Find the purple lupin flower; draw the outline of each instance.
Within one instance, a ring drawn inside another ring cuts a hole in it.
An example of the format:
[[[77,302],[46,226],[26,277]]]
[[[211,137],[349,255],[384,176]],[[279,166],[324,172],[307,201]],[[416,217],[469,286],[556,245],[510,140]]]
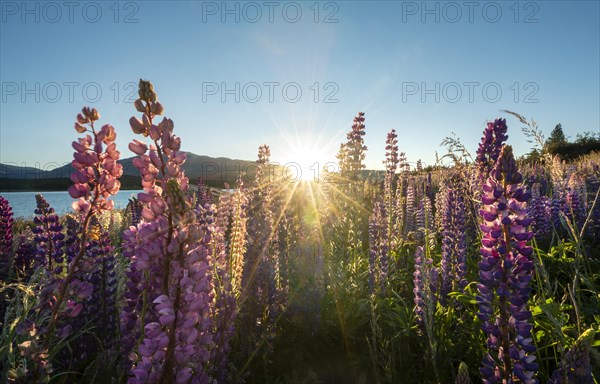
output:
[[[270,148],[266,145],[260,145],[258,153],[256,177],[253,185],[248,193],[247,218],[247,231],[246,252],[243,259],[242,292],[244,304],[240,310],[241,326],[247,334],[248,343],[242,347],[249,351],[257,348],[262,339],[265,339],[263,352],[267,357],[273,349],[273,342],[275,334],[276,321],[283,307],[284,293],[280,280],[280,262],[275,213],[280,211],[273,197],[272,184],[266,173],[270,155]]]
[[[403,230],[405,236],[412,232],[416,231],[415,214],[415,193],[413,183],[409,181],[407,188],[406,195],[406,200],[404,212],[404,225]]]
[[[468,367],[467,364],[461,361],[459,367],[455,382],[455,384],[471,384]]]
[[[203,207],[207,204],[212,204],[213,200],[212,194],[210,190],[207,186],[203,178],[199,176],[197,183],[197,189],[198,187],[196,202],[197,205]]]
[[[535,372],[538,368],[533,353],[535,349],[531,334],[532,327],[528,322],[532,314],[527,308],[528,298],[531,291],[530,284],[534,267],[530,256],[534,250],[526,244],[534,235],[525,228],[533,221],[526,217],[526,203],[530,197],[521,186],[522,176],[518,171],[511,146],[504,146],[496,163],[483,187],[482,201],[485,207],[479,212],[483,218],[481,229],[483,233],[481,252],[483,258],[479,264],[479,293],[477,300],[479,307],[478,316],[483,323],[483,329],[488,336],[488,351],[484,357],[481,372],[484,383],[515,382],[536,383]]]
[[[391,248],[396,246],[401,240],[404,234],[405,222],[404,224],[405,218],[404,192],[405,184],[405,177],[400,177],[397,189],[394,198],[394,204],[392,208],[394,212],[394,219],[392,223],[394,235],[389,239],[393,241]]]
[[[238,302],[241,292],[241,281],[244,262],[244,257],[246,238],[246,198],[243,184],[240,179],[236,189],[232,194],[226,193],[220,197],[213,232],[211,245],[216,268],[215,281],[214,322],[214,346],[211,353],[212,377],[219,383],[226,383],[228,379],[228,370],[229,356],[231,349],[231,340],[235,333],[235,324],[239,311]],[[225,230],[230,227],[229,238],[226,239]]]
[[[434,236],[434,230],[435,224],[434,222],[431,201],[426,194],[422,194],[419,201],[418,208],[415,213],[415,226],[417,238],[419,241],[426,242]]]
[[[212,225],[212,236],[211,241],[212,253],[215,266],[214,284],[215,288],[215,298],[213,310],[214,326],[214,347],[211,353],[212,375],[218,383],[225,383],[228,379],[228,371],[229,355],[231,348],[230,343],[235,331],[235,323],[238,312],[236,297],[232,285],[232,269],[230,264],[233,260],[228,253],[225,231],[229,226],[230,221],[239,219],[231,216],[235,209],[232,203],[232,195],[226,193],[220,197],[215,219]]]
[[[478,148],[476,158],[476,163],[478,168],[480,181],[484,183],[497,160],[500,154],[503,144],[508,138],[506,120],[504,119],[500,118],[488,123],[486,128],[483,132],[483,136]]]
[[[466,277],[466,235],[464,199],[460,191],[456,189],[456,181],[455,186],[446,190],[446,204],[443,217],[441,276],[442,280],[440,301],[445,305],[447,295],[453,290],[462,290],[467,284]]]
[[[114,248],[110,243],[110,234],[95,218],[91,221],[89,229],[91,233],[90,239],[85,245],[85,256],[81,261],[70,284],[71,295],[74,302],[83,306],[77,317],[62,319],[58,333],[63,337],[69,335],[74,331],[93,326],[97,330],[95,335],[89,332],[77,333],[70,343],[71,349],[62,349],[57,357],[57,361],[66,369],[82,369],[102,350],[111,350],[114,346],[116,327],[116,278],[114,270],[115,259],[113,254]],[[79,221],[71,216],[67,216],[68,239],[72,236],[68,233],[73,232],[75,240],[81,230]],[[74,241],[71,246],[67,246],[67,258],[73,261],[79,251],[80,242]]]
[[[81,229],[81,217],[78,215],[66,215],[65,219],[66,231],[66,235],[64,241],[64,247],[67,263],[70,263],[77,255],[80,249],[79,236]]]
[[[0,281],[6,281],[10,272],[10,258],[12,254],[13,242],[13,216],[12,209],[8,202],[4,197],[0,196]]]
[[[583,227],[587,215],[585,183],[583,179],[576,174],[578,173],[573,173],[569,180],[568,187],[568,191],[566,195],[566,210],[565,215],[575,227],[578,230]]]
[[[600,175],[600,172],[590,173],[586,178],[586,187],[588,191],[588,197],[590,197],[589,204],[592,205],[592,211],[591,220],[590,224],[588,228],[588,232],[589,236],[593,239],[600,239],[600,204],[593,204],[593,201],[600,188],[600,181],[597,175]],[[596,166],[596,169],[600,167]],[[594,172],[593,170],[590,172]]]
[[[129,359],[134,361],[138,357],[130,354],[138,347],[137,343],[145,332],[145,325],[158,321],[157,313],[148,309],[154,297],[159,295],[159,282],[149,277],[154,276],[160,276],[161,270],[160,264],[156,262],[162,258],[161,252],[163,245],[163,239],[159,234],[167,228],[168,224],[165,219],[148,222],[142,222],[136,227],[131,227],[123,233],[122,256],[131,261],[129,267],[126,271],[126,287],[123,295],[125,300],[120,314],[121,328],[121,350],[123,351],[125,360]],[[130,365],[125,367],[131,369]]]
[[[138,225],[141,220],[141,213],[143,206],[141,202],[135,197],[129,199],[126,209],[126,211],[129,215],[129,225],[134,227]]]
[[[123,172],[122,165],[118,163],[120,153],[116,148],[116,133],[114,127],[109,124],[105,124],[99,129],[95,128],[94,123],[101,117],[96,109],[85,107],[77,117],[75,128],[79,133],[90,133],[73,142],[72,146],[75,150],[73,155],[74,159],[71,163],[74,169],[71,178],[73,184],[68,190],[71,197],[78,200],[72,204],[73,210],[85,216],[90,217],[87,213],[97,214],[112,210],[114,206],[114,201],[108,199],[111,195],[115,195],[119,190],[121,185],[119,179]]]
[[[364,145],[365,125],[365,113],[360,111],[353,121],[352,129],[347,135],[348,140],[346,145],[347,151],[347,163],[349,167],[350,175],[350,179],[354,181],[359,181],[359,172],[365,167],[363,163],[365,158],[365,152],[368,148]]]
[[[551,222],[554,229],[559,235],[565,234],[565,226],[563,223],[563,215],[567,210],[567,205],[565,197],[566,193],[561,187],[560,189],[554,191],[553,197],[550,203],[550,212]]]
[[[31,275],[35,266],[36,262],[35,258],[36,246],[34,242],[34,236],[32,230],[28,228],[25,231],[21,232],[17,239],[13,262],[13,267],[17,278],[23,281],[27,281]]]
[[[388,231],[387,227],[388,221],[386,208],[383,202],[379,202],[375,204],[374,211],[369,221],[369,285],[370,293],[375,293],[375,283],[378,282],[377,290],[383,295],[385,295],[389,265],[388,246]]]
[[[550,201],[547,196],[541,194],[540,191],[541,188],[539,183],[534,183],[531,188],[531,200],[529,206],[529,215],[533,220],[533,228],[536,239],[540,239],[550,235],[552,228],[552,224],[550,218]]]
[[[247,216],[246,216],[248,200],[242,179],[237,182],[237,187],[233,194],[232,198],[231,227],[229,239],[229,247],[228,252],[230,256],[229,265],[230,270],[229,272],[232,292],[238,299],[242,292],[242,279],[245,261],[244,257],[246,250],[247,226]]]
[[[126,301],[121,316],[122,349],[131,361],[129,383],[171,383],[176,382],[211,383],[209,362],[213,336],[212,312],[213,302],[213,257],[211,247],[213,216],[212,206],[194,208],[195,202],[189,194],[189,181],[181,167],[186,159],[186,153],[180,150],[181,140],[173,134],[174,122],[166,117],[157,125],[153,123],[154,118],[163,113],[163,107],[158,101],[152,85],[149,81],[140,80],[139,97],[134,103],[137,110],[142,113],[142,120],[132,116],[130,123],[133,132],[152,139],[151,145],[135,139],[128,147],[139,156],[132,161],[141,174],[144,191],[137,196],[144,205],[141,214],[144,221],[124,232],[123,255],[130,259],[127,286],[124,294]]]
[[[65,235],[62,233],[63,227],[59,222],[59,217],[54,212],[54,210],[40,193],[35,195],[37,207],[35,210],[34,224],[37,226],[33,229],[34,236],[34,240],[37,245],[36,250],[36,262],[37,266],[43,266],[52,275],[58,275],[64,270],[63,259],[64,254],[63,249]]]
[[[434,218],[436,231],[443,235],[444,229],[444,223],[446,214],[447,206],[447,191],[449,188],[446,183],[442,183],[439,191],[435,194],[434,199]]]
[[[452,218],[453,220],[453,227],[456,239],[457,239],[454,250],[456,256],[455,258],[456,262],[455,269],[456,281],[460,290],[464,290],[468,283],[466,278],[467,270],[467,235],[466,210],[464,198],[463,194],[458,191],[456,192],[453,206],[455,210]]]
[[[92,240],[88,246],[87,252],[92,263],[87,279],[94,287],[93,295],[87,298],[87,306],[96,307],[96,311],[92,315],[96,320],[100,334],[104,336],[102,340],[103,348],[108,349],[114,348],[114,338],[118,328],[117,307],[117,294],[116,261],[114,253],[114,248],[111,244],[110,233],[105,229],[100,227],[100,232],[98,239]]]
[[[265,172],[270,156],[270,148],[266,145],[261,145],[258,153],[256,179],[253,187],[249,193],[248,214],[247,248],[244,260],[244,266],[243,283],[246,294],[255,294],[258,301],[267,306],[272,305],[271,311],[277,311],[275,300],[277,295],[276,288],[277,284],[276,279],[279,273],[279,266],[278,247],[276,243],[275,231],[274,204],[271,185]],[[261,314],[265,308],[260,310]]]
[[[431,172],[427,172],[427,176],[425,180],[425,184],[424,191],[425,196],[429,198],[430,202],[434,200],[434,191],[433,187],[434,187],[432,178],[432,174]]]
[[[433,318],[437,301],[437,291],[438,273],[437,269],[433,267],[433,259],[423,256],[423,246],[418,246],[414,255],[415,269],[413,273],[415,313],[417,317],[417,322],[420,332],[428,333],[428,329],[433,325]]]
[[[300,242],[303,238],[302,225],[297,214],[293,209],[289,209],[289,201],[286,205],[287,197],[294,192],[290,191],[289,194],[280,194],[276,200],[276,204],[282,212],[279,216],[277,224],[277,238],[279,263],[279,270],[278,283],[280,292],[284,296],[288,295],[290,287],[290,280],[294,273],[295,264],[293,262],[293,258],[294,254],[298,249]]]
[[[394,207],[398,180],[397,171],[400,160],[398,150],[398,143],[396,131],[393,129],[387,134],[385,150],[385,160],[383,161],[386,171],[384,183],[384,202],[386,211],[388,214],[388,237],[390,241],[398,235],[394,231],[395,214]]]
[[[11,264],[16,267],[14,258],[13,257],[13,216],[12,209],[8,202],[4,197],[0,196],[0,284],[8,284],[12,274],[12,269],[17,271],[16,277],[19,278],[18,268],[11,267]],[[4,323],[4,316],[7,307],[4,305],[4,300],[8,298],[3,296],[5,295],[0,293],[0,302],[3,302],[0,306],[0,322]]]
[[[415,269],[413,273],[413,280],[414,286],[413,291],[414,295],[415,311],[417,318],[417,324],[421,327],[423,327],[426,304],[427,292],[426,294],[427,280],[427,273],[424,273],[424,268],[423,253],[423,247],[418,246],[414,255]]]
[[[563,360],[559,365],[550,378],[547,384],[594,384],[594,379],[592,375],[592,367],[589,354],[595,335],[594,329],[590,328],[579,336],[575,343],[565,355]]]
[[[375,244],[375,240],[371,238],[374,232],[372,223],[370,221],[369,226],[369,235],[370,239],[369,244],[370,248],[369,253],[369,270],[368,281],[369,293],[372,294],[375,292],[376,271],[377,248]]]
[[[75,150],[71,178],[74,184],[69,188],[69,195],[78,200],[72,204],[73,209],[84,217],[79,238],[79,252],[64,264],[63,255],[64,235],[57,217],[41,195],[36,195],[37,205],[35,222],[37,226],[34,231],[37,244],[38,263],[43,266],[50,278],[45,279],[39,289],[40,293],[39,305],[34,312],[43,313],[48,321],[40,326],[40,332],[35,336],[40,341],[32,358],[35,364],[27,379],[33,382],[41,382],[47,380],[52,366],[47,359],[52,348],[57,353],[51,355],[60,360],[60,355],[66,351],[60,344],[56,346],[57,339],[63,339],[70,335],[73,330],[71,319],[78,317],[84,308],[82,301],[92,293],[93,287],[79,279],[80,272],[84,267],[85,245],[90,235],[89,230],[90,221],[97,215],[113,208],[113,202],[107,198],[118,192],[120,184],[117,179],[122,173],[122,166],[117,163],[120,154],[116,149],[116,134],[112,126],[105,125],[97,131],[93,125],[101,117],[96,109],[85,107],[77,117],[75,128],[78,133],[90,132],[86,136],[71,144]],[[62,273],[66,266],[66,274]]]
[[[592,212],[591,221],[588,233],[592,239],[600,239],[600,204],[594,204],[592,208]],[[600,181],[595,174],[590,174],[592,175],[588,175],[586,182],[587,182],[589,194],[588,196],[595,196],[600,188]]]

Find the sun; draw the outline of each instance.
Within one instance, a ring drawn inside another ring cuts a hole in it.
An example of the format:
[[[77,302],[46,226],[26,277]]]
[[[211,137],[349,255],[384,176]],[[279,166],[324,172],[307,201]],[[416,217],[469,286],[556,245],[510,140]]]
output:
[[[320,148],[315,144],[302,143],[291,148],[288,153],[284,154],[282,165],[286,171],[289,178],[298,182],[318,182],[323,168],[328,162],[328,155],[323,148]]]

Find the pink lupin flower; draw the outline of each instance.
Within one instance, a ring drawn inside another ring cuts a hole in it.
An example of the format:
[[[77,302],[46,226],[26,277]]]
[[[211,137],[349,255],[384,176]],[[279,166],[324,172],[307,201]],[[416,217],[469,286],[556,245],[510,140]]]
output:
[[[189,182],[181,167],[186,158],[185,153],[180,151],[181,140],[173,135],[173,122],[166,118],[156,125],[155,117],[164,111],[158,100],[150,82],[140,81],[139,99],[134,103],[136,110],[143,113],[141,119],[132,116],[130,123],[133,132],[149,139],[148,144],[136,139],[129,144],[129,149],[137,155],[132,163],[140,172],[144,192],[137,196],[143,206],[141,210],[142,221],[135,227],[131,227],[124,235],[124,255],[132,260],[127,273],[129,278],[125,295],[127,299],[122,316],[122,349],[132,361],[129,382],[180,382],[209,383],[211,378],[207,369],[212,345],[211,315],[213,302],[212,265],[210,243],[212,228],[201,224],[209,221],[208,212],[201,221],[200,214],[192,209],[196,206],[188,194]]]
[[[141,155],[145,154],[148,149],[148,146],[144,143],[136,139],[134,139],[132,143],[129,144],[129,149],[137,155]]]
[[[72,143],[74,151],[72,165],[74,170],[70,177],[74,184],[68,188],[69,195],[77,200],[72,204],[73,209],[80,214],[83,221],[81,225],[81,233],[78,237],[78,252],[69,260],[66,274],[63,279],[57,281],[56,288],[56,293],[52,292],[52,299],[48,309],[51,311],[48,322],[41,337],[41,351],[48,351],[56,336],[62,338],[71,333],[70,326],[58,326],[60,318],[76,318],[83,309],[83,304],[71,298],[82,299],[90,294],[90,288],[78,283],[77,276],[85,266],[85,259],[89,227],[92,217],[114,207],[113,201],[108,199],[111,195],[115,195],[121,187],[118,179],[122,174],[122,166],[117,163],[120,154],[116,149],[116,134],[114,128],[110,125],[104,125],[98,131],[95,127],[95,123],[101,116],[95,108],[84,107],[81,113],[77,115],[74,127],[77,132],[82,134],[88,132],[85,136]],[[47,360],[44,356],[35,366],[32,373],[32,382],[41,382]]]
[[[99,212],[112,209],[114,203],[106,201],[110,196],[116,194],[120,188],[120,183],[118,179],[122,174],[122,166],[116,162],[120,155],[116,148],[116,133],[113,126],[107,124],[96,130],[93,123],[100,117],[98,111],[85,107],[78,116],[75,125],[76,130],[81,133],[86,132],[91,132],[71,144],[75,150],[72,165],[75,169],[70,179],[75,183],[69,189],[69,194],[76,199],[84,199],[73,203],[74,210],[84,214],[90,209]],[[88,129],[84,124],[90,125]]]

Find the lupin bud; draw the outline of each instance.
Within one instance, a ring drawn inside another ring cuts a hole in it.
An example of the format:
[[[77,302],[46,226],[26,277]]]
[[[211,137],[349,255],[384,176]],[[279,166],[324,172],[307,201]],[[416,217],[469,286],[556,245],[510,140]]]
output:
[[[100,116],[99,112],[94,108],[92,108],[92,115],[90,119],[93,121],[99,120]]]
[[[102,141],[106,144],[108,144],[116,140],[116,133],[113,126],[109,124],[107,124],[101,127],[98,139]]]
[[[156,115],[162,115],[164,110],[164,108],[160,102],[156,101],[157,102],[152,102],[150,106],[151,113],[155,114]]]
[[[80,123],[76,122],[74,126],[75,128],[78,133],[84,133],[86,130],[86,128],[82,125]]]
[[[157,99],[156,94],[154,91],[152,83],[149,81],[140,79],[139,86],[139,90],[138,95],[139,93],[140,98],[148,102],[155,102]]]
[[[129,122],[133,132],[137,134],[142,134],[147,137],[146,129],[144,125],[137,117],[134,116],[130,118]]]
[[[468,367],[462,360],[459,366],[458,373],[456,379],[455,384],[471,384],[471,380],[470,380]]]
[[[158,127],[161,132],[167,132],[171,133],[173,131],[174,125],[173,121],[172,120],[167,118],[163,118],[163,120],[159,123]]]
[[[143,113],[147,112],[146,111],[146,108],[142,100],[143,99],[136,99],[134,103],[134,105],[137,111]]]
[[[144,114],[142,116],[142,122],[145,128],[148,129],[152,126],[152,123],[148,115]]]
[[[84,124],[89,123],[89,119],[83,115],[82,114],[78,114],[77,117],[77,122],[80,124]]]
[[[504,145],[502,148],[496,164],[492,171],[494,174],[493,176],[498,180],[502,180],[504,179],[507,184],[517,184],[521,182],[522,178],[521,174],[517,172],[517,166],[512,151],[512,147],[508,145]]]
[[[82,111],[84,116],[86,117],[86,119],[90,120],[91,114],[92,116],[92,112],[90,108],[91,107],[83,107]]]
[[[595,337],[595,330],[590,328],[579,336],[576,342],[566,354],[563,361],[559,365],[549,380],[547,384],[578,383],[593,383],[592,368],[589,354]]]
[[[82,110],[83,114],[88,120],[92,122],[97,120],[100,118],[100,114],[99,113],[95,108],[85,107]]]

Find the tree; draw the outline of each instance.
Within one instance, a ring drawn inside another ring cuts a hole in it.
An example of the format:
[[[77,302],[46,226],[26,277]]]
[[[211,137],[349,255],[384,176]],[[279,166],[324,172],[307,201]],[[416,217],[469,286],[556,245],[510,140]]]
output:
[[[600,134],[599,134],[592,132],[585,132],[581,133],[577,133],[575,142],[576,144],[587,145],[600,144]]]
[[[549,146],[568,143],[567,142],[567,140],[562,129],[562,127],[560,123],[555,126],[555,127],[552,131],[550,135],[550,136],[546,142],[546,145]]]

